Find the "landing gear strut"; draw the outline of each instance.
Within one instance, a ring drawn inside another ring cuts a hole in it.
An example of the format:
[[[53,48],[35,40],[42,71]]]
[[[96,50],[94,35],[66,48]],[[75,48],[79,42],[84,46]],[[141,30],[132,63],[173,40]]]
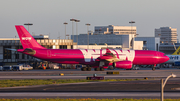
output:
[[[154,65],[153,66],[152,70],[155,71],[155,68],[156,64]]]
[[[155,71],[155,67],[153,67],[152,70]]]

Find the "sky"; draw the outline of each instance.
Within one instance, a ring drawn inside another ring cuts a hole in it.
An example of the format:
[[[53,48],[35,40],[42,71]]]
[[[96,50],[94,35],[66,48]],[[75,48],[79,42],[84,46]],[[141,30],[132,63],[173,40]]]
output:
[[[129,21],[136,21],[133,25],[137,27],[137,33],[139,37],[142,36],[153,37],[155,28],[168,27],[177,28],[177,32],[179,34],[180,24],[180,5],[180,0],[0,0],[0,38],[11,38],[18,37],[17,33],[15,29],[15,25],[22,25],[25,23],[34,23],[29,28],[29,32],[36,35],[43,34],[50,35],[50,39],[56,39],[60,36],[61,40],[65,38],[65,25],[62,23],[66,22],[68,23],[66,26],[66,33],[70,35],[72,34],[72,22],[69,20],[72,18],[80,20],[78,24],[78,34],[87,33],[87,26],[84,24],[88,23],[91,24],[88,29],[94,31],[94,26],[106,26],[110,25],[125,26],[130,26]],[[76,32],[76,25],[74,22],[74,35]],[[178,39],[180,39],[180,35],[178,34]],[[25,28],[28,28],[26,25]]]

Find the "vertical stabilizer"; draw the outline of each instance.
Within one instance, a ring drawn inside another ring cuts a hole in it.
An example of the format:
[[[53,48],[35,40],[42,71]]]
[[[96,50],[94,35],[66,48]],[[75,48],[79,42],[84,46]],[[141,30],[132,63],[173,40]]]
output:
[[[36,49],[46,49],[43,47],[38,43],[37,42],[32,36],[24,27],[25,26],[19,25],[17,25],[15,26],[18,34],[23,47],[23,49],[29,48]]]
[[[178,48],[172,55],[180,55],[180,45]]]

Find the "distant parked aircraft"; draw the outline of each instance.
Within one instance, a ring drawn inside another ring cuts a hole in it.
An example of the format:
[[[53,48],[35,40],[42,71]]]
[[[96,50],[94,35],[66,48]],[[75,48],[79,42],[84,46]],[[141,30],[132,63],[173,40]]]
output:
[[[26,54],[40,59],[49,61],[57,63],[68,64],[82,64],[88,66],[81,69],[84,71],[88,70],[89,71],[91,70],[91,66],[94,70],[98,71],[100,70],[102,71],[110,66],[113,66],[117,68],[129,69],[134,65],[154,65],[162,63],[167,61],[170,59],[164,53],[156,51],[144,50],[130,50],[110,49],[47,49],[38,44],[36,41],[25,28],[21,25],[15,25],[16,29],[23,47],[23,49],[19,49],[16,51]]]
[[[180,66],[180,45],[177,50],[171,55],[166,55],[170,58],[169,59],[166,63],[165,61],[165,64],[173,64],[175,66]]]

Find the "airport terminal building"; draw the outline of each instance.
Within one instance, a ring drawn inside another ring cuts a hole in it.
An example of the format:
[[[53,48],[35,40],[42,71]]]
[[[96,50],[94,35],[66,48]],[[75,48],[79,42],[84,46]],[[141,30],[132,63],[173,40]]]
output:
[[[159,29],[155,29],[155,37],[160,37],[160,43],[177,43],[177,35],[178,37],[177,32],[177,28],[165,27],[160,27]]]
[[[71,39],[74,39],[74,42],[77,42],[79,46],[80,45],[109,45],[107,46],[114,45],[119,45],[121,46],[116,48],[127,49],[133,49],[142,50],[143,44],[141,41],[135,41],[134,38],[135,38],[137,34],[136,33],[136,26],[121,26],[109,25],[107,26],[95,26],[94,31],[95,32],[90,32],[89,30],[88,34],[72,35],[71,34]]]
[[[141,41],[133,41],[134,39],[134,35],[132,34],[123,35],[109,34],[95,34],[89,35],[85,34],[82,34],[78,35],[74,35],[74,39],[76,39],[73,41],[78,43],[78,45],[109,45],[107,46],[116,45],[121,45],[121,47],[117,47],[117,48],[126,49],[131,49],[142,50],[143,44],[143,42]],[[134,44],[134,49],[133,46],[133,42]],[[76,38],[77,37],[79,38]]]
[[[133,34],[136,35],[136,26],[120,26],[110,25],[108,26],[95,26],[95,29],[94,34],[109,34],[124,35],[125,33],[125,35],[129,34]]]
[[[159,51],[160,42],[160,38],[158,37],[137,37],[136,36],[135,41],[143,41],[143,50],[152,50]]]

